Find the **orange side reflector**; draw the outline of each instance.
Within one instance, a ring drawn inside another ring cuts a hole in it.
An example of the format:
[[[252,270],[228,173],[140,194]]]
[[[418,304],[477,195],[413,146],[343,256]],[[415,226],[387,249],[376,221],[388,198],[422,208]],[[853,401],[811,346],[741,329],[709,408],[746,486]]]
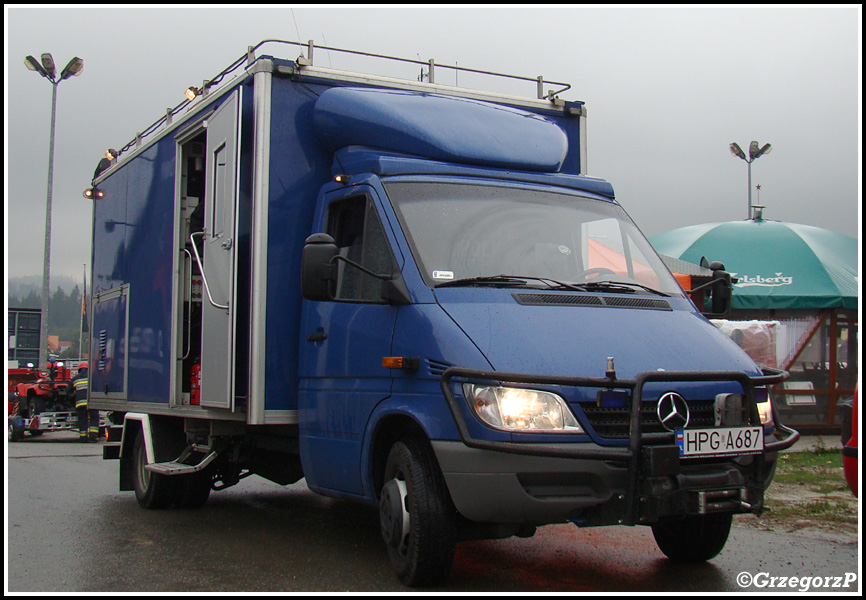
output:
[[[383,357],[382,362],[383,367],[391,369],[414,370],[418,370],[420,363],[420,359],[416,357],[407,357],[393,356],[391,357]]]
[[[383,357],[382,362],[382,366],[386,368],[393,369],[403,369],[403,357]]]

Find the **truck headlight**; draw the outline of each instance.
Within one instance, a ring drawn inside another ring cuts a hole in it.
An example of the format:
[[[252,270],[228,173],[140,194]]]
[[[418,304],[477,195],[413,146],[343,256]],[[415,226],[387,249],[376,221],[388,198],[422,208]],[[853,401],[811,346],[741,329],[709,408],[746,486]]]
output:
[[[765,426],[771,425],[774,423],[770,393],[768,388],[762,387],[764,388],[756,388],[755,393],[758,413],[760,418],[761,424]]]
[[[541,391],[497,386],[483,386],[472,384],[464,384],[464,393],[475,413],[483,422],[494,428],[506,431],[535,432],[585,433],[569,409],[564,399],[555,394]]]

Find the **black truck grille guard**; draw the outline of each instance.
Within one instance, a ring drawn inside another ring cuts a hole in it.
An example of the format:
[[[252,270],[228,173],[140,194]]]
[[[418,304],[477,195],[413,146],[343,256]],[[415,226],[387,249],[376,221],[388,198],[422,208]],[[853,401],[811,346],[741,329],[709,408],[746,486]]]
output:
[[[632,379],[620,379],[613,377],[597,378],[537,375],[449,367],[441,376],[440,385],[463,443],[470,448],[500,452],[544,457],[600,460],[626,463],[628,476],[627,512],[622,524],[634,525],[637,521],[638,477],[642,448],[645,444],[674,443],[674,433],[645,432],[642,416],[642,392],[645,385],[652,382],[691,382],[734,381],[741,385],[749,410],[749,424],[761,426],[754,389],[759,386],[771,386],[786,380],[789,375],[787,371],[765,368],[762,376],[751,377],[742,372],[730,371],[707,372],[701,371],[650,371],[641,373]],[[629,390],[627,446],[582,448],[583,444],[567,443],[524,443],[488,440],[471,437],[452,385],[454,379],[470,382],[487,381],[503,384],[544,385]],[[776,431],[783,438],[764,444],[764,452],[757,456],[758,472],[762,472],[766,454],[790,448],[799,438],[799,433],[778,421],[778,413],[774,411],[774,423]]]

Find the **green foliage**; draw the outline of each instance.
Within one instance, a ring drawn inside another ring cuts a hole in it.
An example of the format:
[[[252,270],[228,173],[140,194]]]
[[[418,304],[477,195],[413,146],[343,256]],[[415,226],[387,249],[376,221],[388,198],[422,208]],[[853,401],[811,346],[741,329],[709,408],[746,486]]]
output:
[[[780,455],[774,479],[766,495],[766,506],[770,510],[761,517],[767,521],[787,520],[793,522],[800,520],[808,524],[857,524],[857,499],[849,492],[844,475],[841,448],[828,448],[822,445],[810,451],[790,452]],[[796,495],[796,501],[790,494]]]

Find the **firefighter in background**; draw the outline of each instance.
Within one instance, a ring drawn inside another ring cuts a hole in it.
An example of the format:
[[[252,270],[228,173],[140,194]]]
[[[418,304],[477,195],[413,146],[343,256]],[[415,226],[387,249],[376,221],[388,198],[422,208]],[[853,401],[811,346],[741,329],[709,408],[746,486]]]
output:
[[[79,364],[77,375],[71,380],[69,388],[70,392],[74,396],[79,428],[79,442],[98,441],[99,427],[99,411],[95,409],[88,410],[88,388],[89,384],[88,375],[88,363],[83,361]]]

